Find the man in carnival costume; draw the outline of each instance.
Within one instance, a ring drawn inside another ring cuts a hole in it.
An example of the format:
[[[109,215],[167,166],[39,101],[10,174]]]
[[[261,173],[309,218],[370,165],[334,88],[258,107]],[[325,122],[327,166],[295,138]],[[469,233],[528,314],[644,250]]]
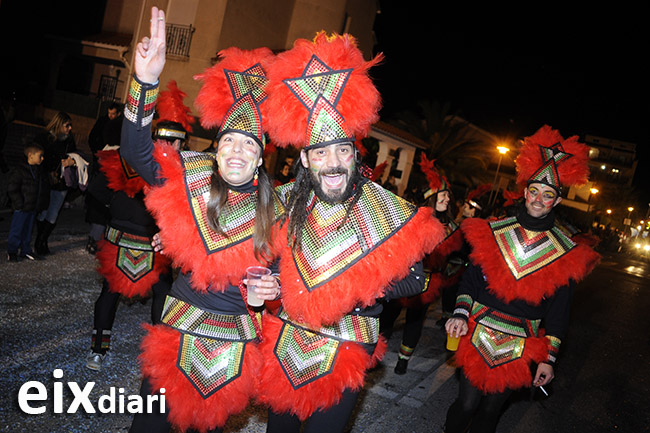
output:
[[[171,147],[153,147],[149,130],[158,91],[157,84],[165,62],[165,20],[163,12],[154,7],[152,11],[151,36],[143,39],[136,48],[135,75],[131,83],[122,136],[123,156],[150,185],[145,201],[160,228],[160,240],[165,254],[171,257],[179,272],[166,299],[160,325],[150,326],[143,340],[140,362],[143,375],[142,396],[164,392],[166,408],[157,408],[151,413],[135,415],[130,431],[146,433],[176,431],[221,432],[229,416],[244,411],[254,394],[262,358],[256,344],[260,337],[261,313],[246,306],[246,290],[242,284],[248,266],[273,264],[275,247],[271,244],[278,220],[282,217],[283,208],[263,167],[262,158],[265,144],[263,107],[265,99],[266,72],[274,57],[270,50],[265,48],[249,51],[230,48],[219,52],[220,61],[196,77],[203,83],[196,101],[204,128],[219,127],[216,153],[178,152]],[[277,278],[266,276],[256,282],[258,298],[272,300],[280,296]]]
[[[90,353],[87,358],[86,367],[100,371],[106,354],[110,347],[111,330],[113,325],[120,296],[131,298],[148,296],[149,292],[153,292],[151,320],[154,324],[159,323],[166,295],[172,283],[169,258],[153,250],[152,238],[158,231],[155,221],[146,208],[144,202],[144,190],[147,184],[129,165],[121,156],[118,149],[97,151],[96,155],[100,171],[92,180],[89,192],[108,207],[110,218],[104,237],[99,243],[96,257],[99,264],[98,271],[104,278],[102,289],[94,307],[94,326]],[[178,151],[187,139],[194,119],[189,110],[183,103],[186,94],[178,89],[175,81],[170,81],[167,91],[161,92],[157,104],[159,119],[154,137],[157,145],[170,144]]]
[[[515,216],[489,221],[473,218],[463,221],[461,228],[472,249],[469,265],[460,284],[454,316],[446,324],[447,333],[462,336],[457,354],[457,364],[461,369],[459,396],[447,412],[446,433],[465,432],[469,425],[471,432],[494,432],[501,409],[513,390],[524,387],[547,385],[554,378],[554,367],[561,341],[566,333],[574,285],[588,275],[599,260],[599,255],[586,245],[577,244],[561,229],[556,226],[554,208],[559,204],[562,187],[586,183],[588,172],[588,148],[574,136],[566,139],[549,126],[544,126],[531,136],[524,139],[522,149],[516,161],[518,183],[523,189],[524,203]],[[543,319],[545,328],[539,327]]]
[[[377,119],[380,97],[367,73],[381,58],[366,62],[351,35],[327,35],[320,32],[313,41],[297,40],[292,49],[278,55],[270,72],[268,89],[269,135],[277,146],[293,145],[302,148],[295,182],[277,188],[288,204],[287,241],[281,252],[282,307],[277,316],[267,315],[264,322],[264,339],[260,345],[265,361],[259,385],[259,400],[270,406],[268,432],[297,433],[305,420],[304,432],[341,432],[346,425],[364,381],[365,371],[382,358],[386,344],[379,334],[380,298],[414,295],[423,291],[425,277],[421,260],[445,235],[431,208],[420,209],[360,175],[360,163],[354,139],[364,137]]]
[[[421,157],[420,166],[428,181],[430,187],[424,194],[427,205],[435,210],[435,216],[443,224],[445,231],[445,238],[424,261],[424,265],[427,276],[425,291],[417,296],[406,298],[401,298],[397,301],[386,302],[380,318],[381,332],[388,340],[392,332],[393,323],[399,315],[403,307],[407,307],[402,339],[398,356],[398,361],[394,369],[395,373],[401,375],[406,373],[408,365],[421,335],[428,308],[440,295],[442,290],[449,286],[454,286],[458,283],[461,269],[453,263],[449,262],[450,255],[461,250],[464,243],[459,226],[455,222],[449,209],[450,198],[450,191],[448,181],[434,166],[434,161],[429,161],[424,153]]]

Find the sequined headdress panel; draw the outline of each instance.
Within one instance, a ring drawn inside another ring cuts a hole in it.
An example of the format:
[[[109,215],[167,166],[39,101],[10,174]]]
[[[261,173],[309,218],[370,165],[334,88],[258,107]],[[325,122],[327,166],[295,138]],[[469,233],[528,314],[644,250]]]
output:
[[[195,102],[200,111],[202,127],[209,128],[219,126],[218,138],[226,132],[239,132],[254,138],[263,150],[266,144],[265,131],[265,117],[264,106],[267,98],[266,87],[268,81],[266,74],[274,59],[273,53],[267,48],[260,48],[248,51],[232,47],[219,52],[220,62],[193,78],[203,82]]]
[[[278,55],[270,72],[268,90],[269,134],[278,146],[318,147],[340,142],[353,142],[357,139],[367,136],[371,125],[378,120],[378,113],[381,103],[380,95],[368,75],[368,70],[382,59],[381,55],[366,63],[353,37],[349,34],[328,36],[323,32],[319,32],[312,42],[301,38],[295,42],[293,48]]]
[[[523,139],[523,145],[515,162],[517,167],[517,182],[522,185],[538,182],[548,185],[559,191],[562,186],[580,185],[586,183],[589,174],[588,161],[588,146],[579,142],[577,135],[564,139],[557,130],[545,125],[534,134]]]

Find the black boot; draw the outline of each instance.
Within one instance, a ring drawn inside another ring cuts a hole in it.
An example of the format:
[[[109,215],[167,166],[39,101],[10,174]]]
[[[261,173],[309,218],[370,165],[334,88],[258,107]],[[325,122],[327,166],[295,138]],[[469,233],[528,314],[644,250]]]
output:
[[[48,239],[53,230],[55,225],[49,222],[44,220],[39,222],[36,244],[35,242],[35,249],[38,255],[46,255],[51,254],[48,244]]]
[[[406,374],[409,360],[401,358],[398,358],[398,361],[394,369],[394,372],[399,375],[403,375]]]

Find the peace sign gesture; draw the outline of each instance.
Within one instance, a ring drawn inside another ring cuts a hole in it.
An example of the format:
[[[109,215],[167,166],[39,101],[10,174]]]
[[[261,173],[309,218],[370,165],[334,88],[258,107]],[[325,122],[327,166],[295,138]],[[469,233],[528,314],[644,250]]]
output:
[[[148,83],[155,83],[158,79],[164,67],[166,52],[166,37],[165,16],[164,11],[160,10],[156,7],[152,7],[150,30],[150,37],[145,37],[136,45],[134,67],[136,76],[141,82]]]

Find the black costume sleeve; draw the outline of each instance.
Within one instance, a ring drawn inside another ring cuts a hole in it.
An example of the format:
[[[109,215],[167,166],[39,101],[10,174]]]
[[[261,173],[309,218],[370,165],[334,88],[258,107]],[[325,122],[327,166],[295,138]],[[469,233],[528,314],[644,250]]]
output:
[[[423,292],[426,278],[422,260],[413,265],[410,269],[409,275],[401,280],[391,284],[387,290],[385,298],[387,300],[418,295]]]
[[[158,175],[160,168],[153,155],[153,142],[151,132],[151,121],[153,117],[155,102],[158,92],[158,83],[154,84],[142,83],[134,76],[131,81],[128,100],[124,110],[124,119],[122,123],[120,154],[135,171],[150,185],[160,184],[162,181]]]

